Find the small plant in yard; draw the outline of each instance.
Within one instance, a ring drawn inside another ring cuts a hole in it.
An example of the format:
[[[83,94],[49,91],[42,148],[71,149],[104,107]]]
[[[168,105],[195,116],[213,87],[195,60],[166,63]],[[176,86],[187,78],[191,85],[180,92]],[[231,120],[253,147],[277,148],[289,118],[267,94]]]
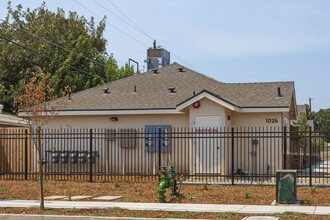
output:
[[[138,189],[139,195],[142,196],[143,196],[144,192],[144,190],[142,189]]]
[[[208,182],[207,182],[203,184],[202,185],[204,189],[204,190],[208,190]]]
[[[5,191],[5,189],[0,188],[0,193],[4,193]]]
[[[56,215],[60,214],[60,212],[55,210],[48,210],[40,212],[37,214],[46,215]]]
[[[91,195],[91,196],[96,197],[105,196],[105,194],[101,193],[94,193],[92,194]]]
[[[144,218],[146,217],[138,214],[131,214],[126,217],[140,218]]]
[[[181,203],[182,199],[182,196],[180,195],[174,198],[176,199],[178,203]]]
[[[108,214],[104,213],[95,213],[90,216],[108,216]]]
[[[312,193],[315,193],[317,188],[316,186],[309,186],[304,188],[309,189],[310,189]]]
[[[247,197],[247,199],[252,197],[252,195],[250,191],[248,191],[244,193],[245,197],[246,199]]]
[[[306,199],[305,198],[301,199],[302,202],[308,204],[308,205],[312,205],[312,202],[317,201],[316,199]]]
[[[209,187],[223,187],[225,185],[217,184],[213,184],[209,185]]]
[[[264,186],[264,182],[263,181],[259,181],[261,182],[258,182],[259,187],[260,186]]]
[[[46,193],[49,192],[49,188],[44,188],[44,192]]]
[[[285,211],[287,212],[280,213],[276,213],[275,212],[274,217],[283,218],[292,218],[292,217],[296,218],[300,218],[305,216],[309,214],[299,212],[295,212]]]
[[[188,216],[192,216],[198,215],[202,214],[198,212],[193,212],[185,211],[184,213],[183,211],[183,215]]]
[[[191,199],[199,197],[201,195],[197,195],[190,194],[186,195],[183,195],[184,198],[190,198]]]
[[[115,180],[114,184],[115,188],[118,188],[119,186],[119,184],[117,180]]]
[[[37,206],[33,206],[29,207],[22,207],[18,210],[24,210],[35,209],[39,209],[39,207]]]
[[[106,210],[114,212],[119,212],[125,210],[127,210],[119,207],[110,207]]]
[[[232,217],[236,214],[233,212],[220,212],[222,213],[218,213],[214,216],[224,218]]]
[[[5,200],[20,200],[20,198],[18,197],[8,197],[10,198],[5,198]]]
[[[175,215],[171,216],[166,217],[168,218],[185,218],[185,216],[183,215]]]
[[[68,212],[76,212],[80,210],[80,209],[73,208],[71,209],[66,209],[63,211]]]
[[[75,189],[73,188],[69,189],[68,189],[64,191],[64,194],[67,196],[69,201],[73,200],[72,199],[72,197],[74,193]]]
[[[142,210],[141,213],[154,213],[158,211],[155,210]]]
[[[317,187],[315,186],[311,186],[313,187],[310,187],[311,192],[314,193],[316,192]]]

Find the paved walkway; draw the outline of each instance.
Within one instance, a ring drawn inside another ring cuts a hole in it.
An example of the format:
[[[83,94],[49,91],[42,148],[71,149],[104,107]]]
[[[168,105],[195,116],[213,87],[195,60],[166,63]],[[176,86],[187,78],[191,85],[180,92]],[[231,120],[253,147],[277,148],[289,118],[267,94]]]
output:
[[[64,208],[97,209],[106,209],[110,207],[118,207],[131,210],[153,210],[176,211],[204,212],[234,212],[248,214],[268,214],[281,213],[286,211],[299,212],[310,214],[321,215],[330,215],[330,207],[322,206],[306,206],[284,205],[277,206],[255,205],[228,205],[206,204],[195,204],[151,203],[135,203],[113,202],[70,201],[45,201],[45,207],[52,208]],[[39,206],[39,201],[35,200],[0,200],[0,207],[24,207]]]

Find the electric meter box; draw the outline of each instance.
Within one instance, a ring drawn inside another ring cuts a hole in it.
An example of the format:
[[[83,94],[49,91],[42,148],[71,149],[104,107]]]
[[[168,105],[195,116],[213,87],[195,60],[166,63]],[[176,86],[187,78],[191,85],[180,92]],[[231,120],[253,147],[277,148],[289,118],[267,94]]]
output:
[[[297,170],[277,170],[276,175],[276,202],[280,203],[291,204],[295,204],[297,201],[297,184],[296,180],[297,174]]]

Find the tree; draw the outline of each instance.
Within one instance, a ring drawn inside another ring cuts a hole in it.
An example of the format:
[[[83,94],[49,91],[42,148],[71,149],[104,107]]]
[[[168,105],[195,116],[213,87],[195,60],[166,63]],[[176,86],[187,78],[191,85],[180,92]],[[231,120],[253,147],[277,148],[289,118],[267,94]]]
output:
[[[44,210],[43,185],[42,153],[41,133],[41,129],[46,127],[47,124],[50,120],[55,118],[57,114],[57,106],[61,103],[56,103],[56,97],[54,93],[54,81],[46,74],[40,69],[36,72],[32,72],[32,76],[28,83],[23,83],[24,94],[19,97],[18,107],[17,105],[18,110],[22,112],[29,125],[30,130],[30,134],[29,138],[36,143],[33,144],[37,146],[38,156],[39,171],[40,193],[40,208]],[[37,139],[33,138],[35,129],[37,133]],[[70,90],[67,86],[64,91],[70,92]],[[51,104],[49,103],[54,102]]]
[[[89,20],[75,12],[69,12],[67,17],[63,10],[58,8],[57,12],[52,12],[47,9],[44,2],[39,8],[32,10],[28,8],[24,11],[22,5],[18,5],[14,11],[10,2],[8,2],[8,13],[5,20],[0,23],[0,35],[17,43],[69,65],[110,81],[128,76],[128,66],[119,68],[115,60],[112,55],[109,56],[106,51],[106,40],[103,35],[106,26],[105,17],[96,26],[93,17]],[[13,103],[18,101],[24,90],[24,83],[28,81],[31,77],[32,72],[38,71],[38,68],[42,68],[47,76],[54,81],[53,85],[55,97],[60,97],[68,85],[72,90],[72,92],[76,92],[99,85],[105,82],[98,78],[92,77],[48,58],[33,53],[1,38],[0,43],[0,98],[7,110],[13,107]]]

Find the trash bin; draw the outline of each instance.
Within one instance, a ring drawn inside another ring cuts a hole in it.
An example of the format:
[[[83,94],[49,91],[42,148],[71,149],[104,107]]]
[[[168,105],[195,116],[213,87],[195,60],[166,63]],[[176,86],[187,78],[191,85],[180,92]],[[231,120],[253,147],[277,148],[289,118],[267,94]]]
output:
[[[291,204],[295,204],[297,200],[297,186],[296,182],[297,170],[277,170],[276,175],[276,202],[280,203]]]

